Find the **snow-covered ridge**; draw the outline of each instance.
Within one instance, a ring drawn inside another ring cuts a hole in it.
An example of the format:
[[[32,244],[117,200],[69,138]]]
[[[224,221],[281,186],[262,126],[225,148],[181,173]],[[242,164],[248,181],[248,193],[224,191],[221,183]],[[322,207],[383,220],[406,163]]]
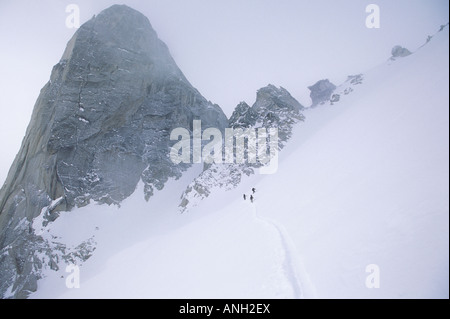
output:
[[[65,243],[79,243],[94,236],[97,243],[95,252],[80,268],[80,289],[68,289],[64,284],[67,274],[61,266],[59,271],[45,270],[46,278],[38,282],[38,291],[31,297],[92,298],[106,297],[119,298],[299,298],[449,298],[449,248],[449,63],[448,27],[421,49],[406,57],[387,62],[364,73],[361,84],[351,83],[352,79],[337,88],[334,94],[341,94],[339,101],[303,111],[306,120],[293,126],[291,138],[280,154],[279,171],[273,175],[242,174],[236,186],[222,181],[238,181],[219,170],[206,177],[200,185],[207,187],[209,193],[183,214],[179,214],[180,195],[202,172],[202,167],[193,167],[178,181],[171,181],[147,203],[141,197],[143,185],[118,208],[92,205],[63,214],[46,229]],[[379,265],[380,288],[367,288],[367,265]],[[251,194],[252,187],[256,189],[254,203],[243,199],[242,194]]]

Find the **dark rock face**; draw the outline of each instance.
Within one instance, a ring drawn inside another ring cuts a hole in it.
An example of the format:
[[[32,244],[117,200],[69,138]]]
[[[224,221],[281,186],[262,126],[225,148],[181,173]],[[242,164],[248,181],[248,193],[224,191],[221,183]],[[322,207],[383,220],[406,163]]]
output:
[[[257,113],[245,102],[241,102],[241,103],[237,105],[231,116],[229,120],[229,127],[234,128],[245,128],[249,127],[255,123],[257,118]]]
[[[278,88],[273,85],[269,85],[257,91],[256,101],[251,108],[244,102],[240,103],[236,108],[229,120],[229,127],[234,128],[277,128],[279,140],[280,150],[286,141],[290,138],[293,125],[304,118],[301,112],[304,108],[297,100],[293,98],[289,92],[283,88]]]
[[[92,201],[116,205],[133,193],[140,179],[145,183],[145,197],[150,197],[155,189],[161,189],[169,177],[179,177],[186,166],[173,164],[168,155],[171,130],[177,127],[191,128],[193,119],[202,120],[202,126],[223,129],[228,123],[227,118],[219,107],[208,102],[186,79],[172,58],[167,47],[158,37],[145,16],[127,6],[113,5],[80,27],[69,42],[61,60],[53,69],[50,80],[41,91],[21,148],[11,168],[6,182],[0,192],[0,297],[14,284],[13,295],[19,297],[35,289],[35,280],[30,281],[33,265],[33,244],[39,241],[33,233],[31,225],[33,219],[43,212],[48,220],[56,219],[58,211],[86,205]],[[55,199],[59,199],[56,205],[51,204]],[[29,226],[17,227],[21,223]]]
[[[311,91],[310,96],[312,100],[312,107],[316,106],[327,101],[329,101],[332,94],[336,88],[336,86],[327,79],[323,80],[321,80],[316,83],[313,85],[307,88]]]

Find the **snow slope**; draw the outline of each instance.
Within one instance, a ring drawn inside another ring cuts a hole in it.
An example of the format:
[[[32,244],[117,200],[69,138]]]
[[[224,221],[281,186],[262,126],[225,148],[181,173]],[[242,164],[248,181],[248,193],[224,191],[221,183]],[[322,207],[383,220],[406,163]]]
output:
[[[147,203],[142,198],[142,186],[118,208],[93,205],[64,214],[47,227],[46,236],[74,246],[92,237],[96,244],[96,251],[80,268],[80,289],[68,289],[64,283],[68,275],[62,263],[58,272],[47,270],[32,298],[346,298],[449,298],[449,54],[448,31],[448,27],[428,44],[409,57],[385,63],[364,74],[363,83],[354,87],[354,91],[333,105],[325,105],[305,111],[306,120],[295,128],[294,135],[280,155],[279,169],[276,174],[247,176],[236,189],[226,192],[217,188],[200,205],[180,215],[177,207],[181,193],[199,172],[200,167],[194,167],[178,181],[173,181]],[[377,264],[380,270],[380,288],[366,288],[366,265]],[[254,204],[242,199],[242,193],[250,194],[251,187],[257,188]]]

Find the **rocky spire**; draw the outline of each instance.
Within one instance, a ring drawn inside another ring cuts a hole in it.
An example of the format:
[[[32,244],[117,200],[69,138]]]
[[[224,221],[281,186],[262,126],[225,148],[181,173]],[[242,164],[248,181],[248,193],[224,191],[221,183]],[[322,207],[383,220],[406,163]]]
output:
[[[57,217],[59,211],[85,205],[93,201],[110,204],[119,203],[135,191],[137,183],[141,180],[145,183],[145,197],[151,197],[154,188],[161,189],[169,177],[180,177],[184,166],[172,164],[168,155],[171,130],[177,127],[191,128],[193,119],[202,120],[202,126],[223,129],[227,124],[227,118],[219,107],[210,103],[189,83],[172,58],[166,45],[160,40],[144,15],[124,5],[114,5],[82,25],[69,42],[60,62],[54,66],[50,80],[43,88],[34,108],[33,114],[20,150],[11,168],[5,184],[0,191],[0,297],[8,290],[14,297],[22,297],[35,288],[38,265],[34,254],[39,238],[34,235],[32,227],[33,218],[43,214],[45,221],[50,221]]]

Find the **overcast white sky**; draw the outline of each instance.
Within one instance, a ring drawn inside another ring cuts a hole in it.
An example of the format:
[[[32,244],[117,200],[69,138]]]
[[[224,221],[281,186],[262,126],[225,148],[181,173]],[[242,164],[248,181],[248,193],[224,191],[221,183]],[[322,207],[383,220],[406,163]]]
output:
[[[2,154],[0,161],[0,182],[4,181],[10,166],[19,148],[40,90],[48,80],[52,68],[59,60],[67,43],[75,31],[66,27],[66,5],[73,3],[79,5],[82,23],[88,20],[95,14],[115,3],[126,4],[140,11],[147,16],[159,36],[168,46],[175,60],[190,82],[208,99],[220,105],[228,117],[240,100],[252,104],[255,99],[256,90],[270,83],[284,87],[306,107],[310,104],[308,87],[324,77],[339,85],[350,74],[362,73],[386,60],[393,45],[400,44],[412,50],[423,44],[427,36],[436,32],[440,25],[448,22],[449,0],[443,0],[193,0],[126,0],[118,2],[107,0],[70,0],[0,0],[0,71],[0,147]],[[366,6],[373,3],[380,7],[381,28],[369,29],[365,26]]]

